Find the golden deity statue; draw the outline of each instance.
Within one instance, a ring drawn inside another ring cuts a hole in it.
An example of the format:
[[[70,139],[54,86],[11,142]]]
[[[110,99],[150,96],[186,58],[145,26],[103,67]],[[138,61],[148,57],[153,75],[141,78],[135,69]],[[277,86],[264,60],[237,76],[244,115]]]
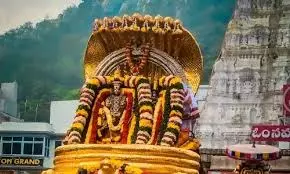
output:
[[[102,143],[106,143],[119,142],[121,138],[120,135],[121,127],[125,116],[124,111],[127,103],[125,95],[121,94],[121,88],[122,82],[119,75],[120,75],[120,70],[116,70],[115,73],[113,83],[112,81],[113,89],[112,94],[105,100],[104,105],[102,108],[101,115],[102,115],[98,121],[101,123],[97,123],[102,126],[99,130],[98,137],[97,139],[101,140]]]
[[[193,134],[195,121],[199,116],[194,96],[197,91],[201,79],[202,67],[202,58],[200,49],[195,39],[182,25],[180,21],[167,17],[145,15],[133,14],[132,16],[128,16],[99,19],[95,21],[94,30],[89,40],[84,60],[85,81],[80,93],[80,101],[73,122],[66,135],[63,146],[57,148],[53,168],[43,173],[82,174],[150,174],[182,173],[184,174],[199,173],[200,163],[200,157],[198,151],[200,144]]]

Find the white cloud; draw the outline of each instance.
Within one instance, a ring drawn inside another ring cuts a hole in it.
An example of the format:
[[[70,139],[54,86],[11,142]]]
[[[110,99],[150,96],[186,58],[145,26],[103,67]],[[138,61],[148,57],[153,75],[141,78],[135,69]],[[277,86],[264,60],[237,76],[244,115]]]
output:
[[[38,22],[42,20],[46,17],[52,18],[56,18],[63,10],[70,6],[74,5],[78,5],[80,2],[80,0],[0,0],[0,34],[2,34],[10,29],[16,28],[26,22],[30,21],[34,23]]]

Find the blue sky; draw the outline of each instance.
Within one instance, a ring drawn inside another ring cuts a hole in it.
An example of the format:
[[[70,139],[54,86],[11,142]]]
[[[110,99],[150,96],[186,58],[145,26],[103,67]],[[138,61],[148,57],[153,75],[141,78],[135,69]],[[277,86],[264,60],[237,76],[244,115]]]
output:
[[[65,9],[70,6],[74,5],[78,5],[80,2],[80,0],[0,0],[0,34],[2,34],[10,29],[16,28],[26,22],[30,21],[34,23],[36,23],[44,19],[45,17],[54,18],[59,14]]]

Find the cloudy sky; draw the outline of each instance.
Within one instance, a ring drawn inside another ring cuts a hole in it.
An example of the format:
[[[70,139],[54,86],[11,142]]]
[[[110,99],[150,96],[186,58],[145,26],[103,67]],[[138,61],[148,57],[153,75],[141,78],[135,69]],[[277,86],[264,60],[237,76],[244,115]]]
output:
[[[38,22],[45,18],[45,17],[54,18],[59,14],[65,9],[70,6],[77,5],[80,3],[80,0],[0,0],[0,34],[2,34],[10,29],[16,28],[26,22],[30,21],[34,23]]]

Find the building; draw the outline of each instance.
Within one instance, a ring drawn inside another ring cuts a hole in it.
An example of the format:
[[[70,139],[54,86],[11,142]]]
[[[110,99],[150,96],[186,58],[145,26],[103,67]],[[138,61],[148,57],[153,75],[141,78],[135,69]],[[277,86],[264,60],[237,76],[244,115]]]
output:
[[[1,83],[0,92],[0,124],[1,122],[12,121],[17,122],[22,120],[19,118],[17,105],[17,94],[18,86],[16,82],[11,82],[13,83]]]
[[[51,141],[55,138],[53,126],[47,123],[13,122],[2,122],[0,125],[0,173],[6,171],[6,172],[11,171],[11,173],[20,174],[25,172],[29,174],[38,173],[44,169],[49,168],[52,164],[52,158],[54,155],[54,151],[52,150],[54,147],[54,141]]]
[[[0,173],[9,172],[16,174],[24,173],[29,174],[39,173],[45,169],[52,167],[55,150],[55,148],[61,145],[62,139],[69,125],[72,121],[74,116],[74,112],[77,106],[78,101],[52,101],[51,104],[51,112],[50,123],[28,122],[4,122],[0,123]]]

